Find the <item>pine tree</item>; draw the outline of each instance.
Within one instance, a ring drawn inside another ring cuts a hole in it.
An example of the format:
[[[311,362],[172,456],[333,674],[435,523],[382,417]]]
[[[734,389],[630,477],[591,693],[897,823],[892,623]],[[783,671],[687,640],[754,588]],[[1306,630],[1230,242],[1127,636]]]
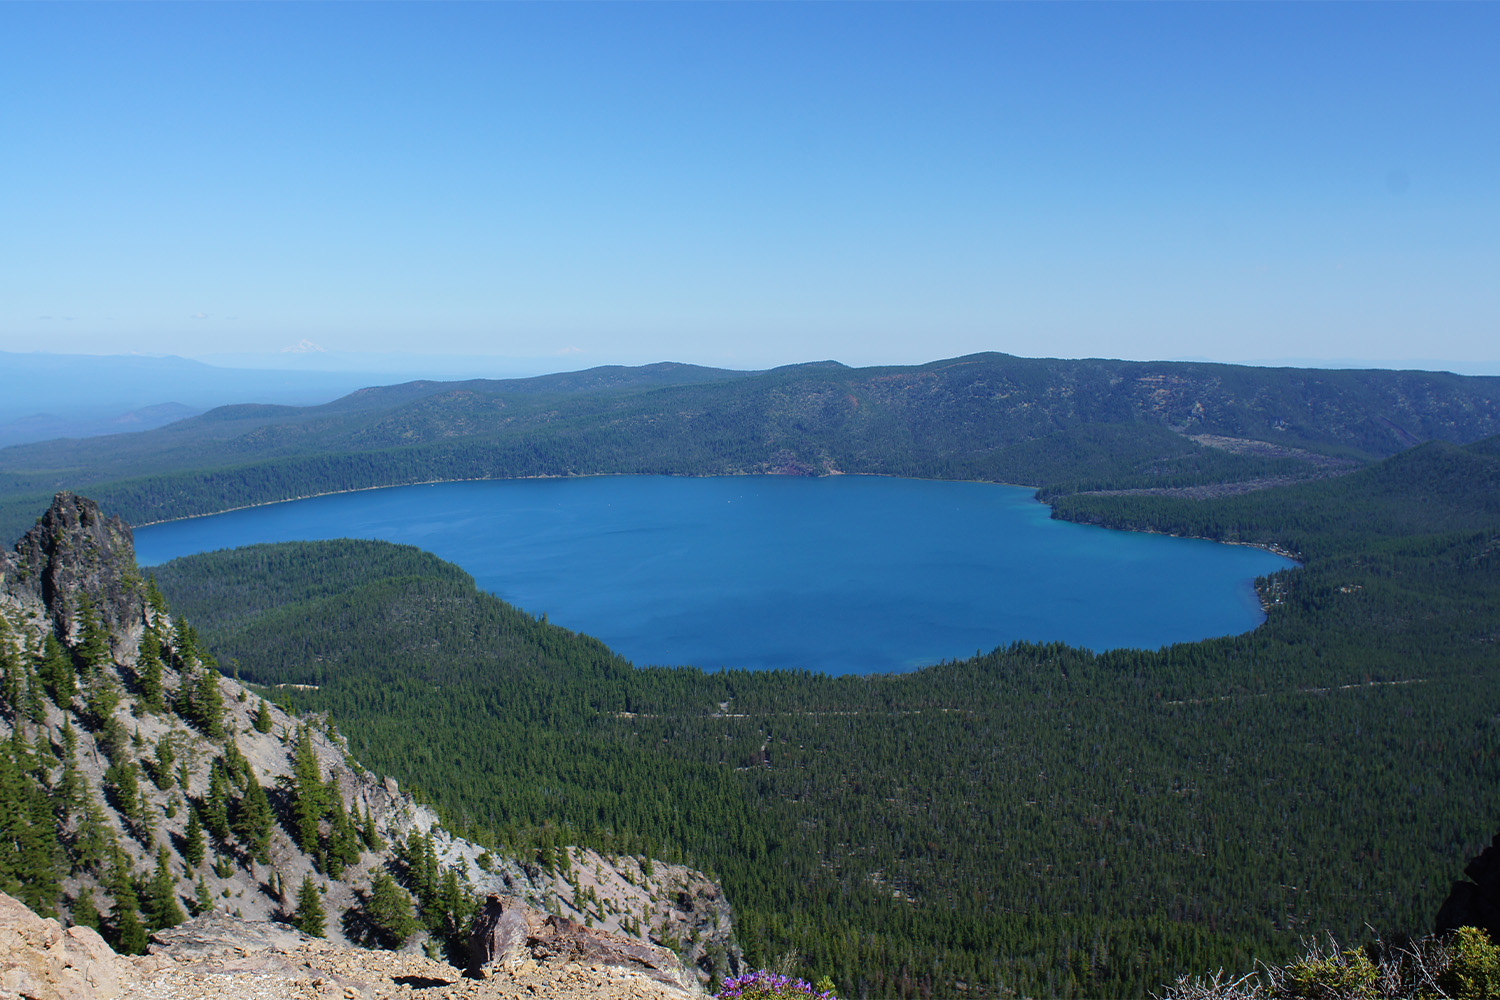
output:
[[[361,837],[367,849],[373,851],[383,850],[385,845],[376,828],[375,820],[372,809],[365,809],[360,830]]]
[[[35,768],[28,751],[17,749],[18,741],[13,737],[0,752],[0,890],[19,898],[38,913],[47,914],[55,908],[59,893],[60,856],[51,804],[46,792],[27,772],[28,767]],[[22,738],[18,745],[25,749],[26,741]]]
[[[63,746],[63,770],[56,789],[60,803],[63,808],[60,814],[64,819],[81,811],[84,805],[86,784],[79,768],[77,757],[77,735],[70,723],[65,722],[61,730],[61,738]]]
[[[105,859],[111,856],[117,847],[112,829],[105,823],[102,808],[96,799],[85,789],[78,830],[73,846],[76,867],[96,872],[100,871]]]
[[[80,635],[75,652],[84,669],[85,673],[92,678],[110,659],[110,651],[107,633],[97,615],[91,599],[86,595],[80,595],[77,613],[80,631]]]
[[[311,852],[317,844],[319,822],[327,806],[327,793],[321,778],[321,773],[308,729],[301,727],[293,753],[292,807],[294,822],[293,828],[298,844],[304,851]]]
[[[198,673],[194,684],[191,704],[192,708],[192,721],[204,734],[213,739],[223,738],[225,731],[223,724],[224,705],[218,683],[219,677],[217,671],[210,666],[205,665]]]
[[[169,868],[169,854],[164,846],[157,851],[156,866],[148,886],[145,914],[150,931],[156,931],[180,925],[186,918],[176,898],[175,880]]]
[[[139,913],[139,901],[127,860],[123,852],[117,849],[112,867],[111,887],[112,907],[108,928],[115,950],[123,954],[144,954],[147,941],[147,934]]]
[[[457,939],[463,937],[474,908],[473,901],[464,890],[457,873],[449,868],[444,874],[438,901],[438,908],[443,917],[441,929],[445,935],[451,939]]]
[[[136,669],[140,680],[143,704],[152,711],[159,713],[166,710],[165,693],[162,678],[163,664],[161,658],[161,642],[154,630],[148,628],[143,632],[139,647],[137,665]]]
[[[251,773],[247,778],[245,792],[236,803],[231,820],[231,828],[253,858],[263,863],[269,862],[269,845],[273,815],[266,792]]]
[[[122,692],[113,678],[103,671],[97,671],[88,677],[85,687],[85,708],[90,727],[96,731],[102,730],[111,722],[122,697]]]
[[[170,787],[174,777],[175,754],[172,744],[170,732],[166,732],[159,737],[156,743],[152,771],[152,778],[154,783],[160,789],[165,790]]]
[[[203,822],[209,831],[220,841],[227,840],[230,834],[229,817],[230,792],[228,778],[219,759],[215,759],[211,764],[209,787],[203,803]]]
[[[92,889],[85,887],[74,901],[71,910],[71,923],[76,926],[88,927],[96,931],[101,930],[101,920],[94,898]]]
[[[335,879],[339,877],[345,867],[358,863],[362,852],[362,840],[343,804],[343,799],[336,789],[332,789],[331,827],[328,842],[326,865],[329,872]]]
[[[104,787],[106,794],[117,810],[133,827],[137,827],[142,818],[139,782],[136,766],[132,760],[126,758],[110,765],[104,776]]]
[[[411,899],[405,891],[398,886],[387,872],[377,872],[373,878],[370,891],[364,902],[364,916],[372,931],[374,943],[383,948],[394,950],[402,947],[418,926],[412,912]]]
[[[205,855],[206,845],[203,827],[199,819],[197,808],[190,806],[188,820],[185,831],[184,839],[183,858],[191,868],[196,868],[201,864]]]
[[[325,914],[319,889],[311,876],[305,875],[300,886],[296,913],[292,924],[306,934],[316,937],[325,937]]]
[[[186,621],[179,619],[174,627],[172,646],[174,656],[184,670],[197,658],[196,645],[196,633]]]
[[[196,882],[194,898],[190,905],[191,914],[196,917],[213,910],[215,903],[213,895],[204,877],[200,874]]]
[[[19,659],[12,651],[8,637],[8,628],[5,633],[0,635],[0,701],[15,713],[22,705],[24,697],[25,675]]]
[[[260,700],[257,712],[253,720],[253,727],[258,733],[265,734],[270,732],[273,724],[268,705],[263,699]]]
[[[154,614],[152,620],[153,625],[157,625],[157,618],[164,617],[168,614],[168,608],[164,597],[157,586],[153,575],[148,578],[146,584],[146,604]]]

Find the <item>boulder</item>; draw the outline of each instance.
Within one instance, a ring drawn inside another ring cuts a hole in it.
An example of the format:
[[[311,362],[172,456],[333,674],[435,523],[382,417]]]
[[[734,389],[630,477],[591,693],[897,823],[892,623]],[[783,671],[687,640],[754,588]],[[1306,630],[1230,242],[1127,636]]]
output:
[[[150,954],[166,954],[181,962],[198,961],[212,957],[248,955],[268,951],[287,952],[313,945],[328,947],[327,943],[283,923],[245,920],[217,911],[210,911],[175,927],[158,931],[151,935]]]
[[[90,928],[74,926],[64,929],[57,920],[38,916],[18,900],[0,892],[0,997],[23,997],[29,1000],[109,1000],[122,995],[134,978],[134,968],[129,961],[116,955],[104,940]]]
[[[477,920],[471,942],[471,973],[482,978],[501,968],[512,968],[529,959],[541,963],[574,963],[617,967],[632,970],[663,984],[692,992],[699,990],[698,977],[684,967],[677,955],[668,949],[631,938],[591,928],[560,916],[544,914],[522,902],[491,894]]]

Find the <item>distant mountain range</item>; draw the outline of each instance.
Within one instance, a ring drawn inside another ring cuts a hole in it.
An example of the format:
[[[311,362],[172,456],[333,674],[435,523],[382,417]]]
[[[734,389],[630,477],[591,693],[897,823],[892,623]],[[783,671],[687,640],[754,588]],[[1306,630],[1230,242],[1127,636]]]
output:
[[[1430,440],[1464,443],[1500,433],[1500,378],[1422,372],[1270,369],[1202,363],[1027,359],[990,353],[911,366],[852,369],[830,360],[751,373],[676,364],[613,367],[515,380],[419,381],[359,390],[318,406],[232,404],[144,433],[22,445],[0,450],[0,530],[16,533],[57,489],[85,489],[135,524],[324,492],[435,480],[583,474],[872,473],[1029,483],[1060,493],[1101,489],[1179,489],[1205,485],[1282,483],[1328,475]]]

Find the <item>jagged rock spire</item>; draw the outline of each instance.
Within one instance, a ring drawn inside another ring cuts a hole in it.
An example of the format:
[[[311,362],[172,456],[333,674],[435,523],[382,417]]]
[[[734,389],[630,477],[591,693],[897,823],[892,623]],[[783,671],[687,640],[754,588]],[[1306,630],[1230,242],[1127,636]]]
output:
[[[144,589],[135,561],[132,531],[120,517],[104,517],[95,501],[66,491],[58,493],[40,521],[20,539],[12,553],[0,553],[0,589],[27,610],[47,617],[59,636],[71,642],[77,639],[81,625],[79,611],[86,596],[101,624],[117,641],[116,657],[132,657],[143,619]]]

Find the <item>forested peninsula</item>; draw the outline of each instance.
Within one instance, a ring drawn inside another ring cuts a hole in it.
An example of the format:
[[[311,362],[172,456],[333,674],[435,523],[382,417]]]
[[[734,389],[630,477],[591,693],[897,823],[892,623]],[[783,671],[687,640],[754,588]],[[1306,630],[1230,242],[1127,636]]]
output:
[[[746,374],[671,366],[607,370],[521,383],[415,384],[363,392],[318,409],[231,408],[142,435],[0,452],[5,517],[30,522],[38,493],[64,484],[89,491],[137,523],[310,493],[431,479],[599,473],[863,472],[1032,483],[1068,519],[1274,546],[1305,564],[1257,582],[1269,619],[1253,633],[1148,651],[1019,644],[907,674],[879,678],[635,668],[593,639],[559,629],[476,590],[465,573],[416,550],[370,542],[295,543],[193,557],[158,568],[156,582],[222,664],[289,708],[331,712],[358,758],[421,793],[457,832],[501,850],[545,858],[567,843],[686,861],[721,878],[751,965],[797,950],[809,972],[831,974],[843,995],[1142,995],[1183,973],[1289,957],[1306,934],[1425,933],[1452,882],[1494,832],[1500,811],[1500,662],[1500,380],[1405,372],[1327,372],[1099,361],[1061,362],[981,355],[912,368],[852,370],[828,363]]]

